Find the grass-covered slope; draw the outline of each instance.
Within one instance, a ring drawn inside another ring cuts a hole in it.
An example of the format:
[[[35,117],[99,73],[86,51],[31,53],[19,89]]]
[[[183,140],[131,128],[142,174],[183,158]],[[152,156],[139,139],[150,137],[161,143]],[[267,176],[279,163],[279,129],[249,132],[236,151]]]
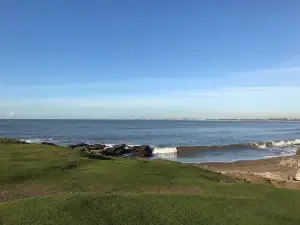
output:
[[[300,192],[275,188],[271,186],[251,184],[192,166],[178,163],[160,160],[151,161],[138,159],[130,159],[114,158],[110,160],[96,160],[80,157],[77,151],[67,148],[42,145],[18,144],[0,144],[0,219],[5,224],[58,224],[200,224],[300,224]]]

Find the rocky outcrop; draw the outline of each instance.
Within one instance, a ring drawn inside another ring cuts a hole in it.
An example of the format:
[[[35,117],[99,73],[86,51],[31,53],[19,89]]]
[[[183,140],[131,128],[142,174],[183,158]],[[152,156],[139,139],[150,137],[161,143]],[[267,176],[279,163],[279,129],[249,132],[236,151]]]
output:
[[[27,142],[16,139],[4,138],[0,138],[0,144],[28,144]]]
[[[86,146],[89,148],[87,149],[94,150],[100,150],[105,148],[107,146],[100,144],[94,144],[96,145],[92,145]]]
[[[112,146],[108,146],[101,144],[89,145],[82,143],[81,144],[69,146],[72,148],[81,152],[82,152],[81,155],[84,156],[91,158],[104,159],[109,159],[110,156],[118,157],[129,157],[127,156],[138,157],[143,158],[152,156],[152,150],[150,146],[148,145],[138,146],[134,146],[132,147],[125,144],[116,145]]]
[[[300,157],[300,148],[298,148],[296,152],[296,155]]]
[[[147,157],[151,157],[152,155],[152,150],[149,145],[142,145],[144,146],[139,146],[134,148],[132,154],[134,155],[132,156],[143,157],[141,158]]]

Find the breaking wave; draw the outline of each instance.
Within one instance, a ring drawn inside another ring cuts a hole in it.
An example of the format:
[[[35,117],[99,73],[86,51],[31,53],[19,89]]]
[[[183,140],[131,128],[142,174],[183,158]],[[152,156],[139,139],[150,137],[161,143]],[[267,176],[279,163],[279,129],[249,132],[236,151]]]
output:
[[[183,154],[191,152],[203,151],[228,150],[232,150],[255,149],[265,149],[271,151],[280,151],[280,154],[284,155],[289,154],[294,154],[297,149],[300,145],[300,139],[293,140],[282,140],[276,141],[258,142],[254,143],[236,144],[222,145],[200,146],[189,146],[167,147],[163,147],[151,146],[154,155],[173,154],[171,155],[178,154]],[[28,143],[36,143],[49,142],[54,143],[60,145],[66,145],[71,144],[66,142],[54,140],[53,138],[34,138],[30,139],[21,139]],[[115,145],[110,143],[105,143],[108,147]],[[85,143],[90,144],[90,142],[88,141]],[[133,145],[127,145],[132,147]]]
[[[50,142],[54,143],[55,142],[53,138],[33,138],[29,139],[20,139],[21,141],[25,141],[26,143],[35,144],[39,144],[43,142]]]
[[[177,153],[177,147],[166,147],[162,148],[154,147],[153,150],[153,154],[168,154]]]
[[[204,146],[183,146],[177,147],[178,151],[193,150],[205,151],[212,150],[237,150],[253,148],[254,149],[280,149],[291,148],[300,147],[300,139],[297,139],[293,140],[284,140],[276,141],[251,143],[241,144],[220,145]]]
[[[259,148],[270,148],[274,147],[283,148],[293,147],[300,146],[300,139],[297,139],[293,140],[283,140],[279,141],[265,142],[256,143],[250,144],[253,146]]]

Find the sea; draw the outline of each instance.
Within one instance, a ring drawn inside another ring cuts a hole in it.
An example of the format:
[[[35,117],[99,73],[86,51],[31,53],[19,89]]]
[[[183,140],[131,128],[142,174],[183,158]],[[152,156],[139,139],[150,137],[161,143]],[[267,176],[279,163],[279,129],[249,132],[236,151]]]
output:
[[[153,149],[153,158],[161,158],[186,163],[221,162],[229,162],[241,160],[251,160],[293,155],[300,146],[300,122],[268,121],[209,121],[157,120],[20,120],[12,119],[10,120],[0,120],[0,137],[16,138],[31,143],[49,142],[64,146],[83,142],[88,144],[101,143],[107,144],[150,145]]]

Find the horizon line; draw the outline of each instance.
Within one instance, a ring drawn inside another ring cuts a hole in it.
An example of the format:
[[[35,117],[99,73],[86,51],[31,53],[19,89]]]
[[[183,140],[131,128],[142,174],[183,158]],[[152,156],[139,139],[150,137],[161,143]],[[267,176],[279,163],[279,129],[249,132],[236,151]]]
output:
[[[192,118],[122,118],[113,118],[115,119],[107,118],[0,118],[0,120],[94,120],[121,121],[132,121],[136,120],[149,121],[177,121],[217,121],[215,120],[224,121],[224,120],[231,121],[236,121],[255,120],[259,120],[288,121],[292,121],[299,120],[300,122],[300,116],[299,118],[293,117],[294,118],[289,117],[285,117],[279,118],[281,117],[277,118],[206,118],[202,119]]]

